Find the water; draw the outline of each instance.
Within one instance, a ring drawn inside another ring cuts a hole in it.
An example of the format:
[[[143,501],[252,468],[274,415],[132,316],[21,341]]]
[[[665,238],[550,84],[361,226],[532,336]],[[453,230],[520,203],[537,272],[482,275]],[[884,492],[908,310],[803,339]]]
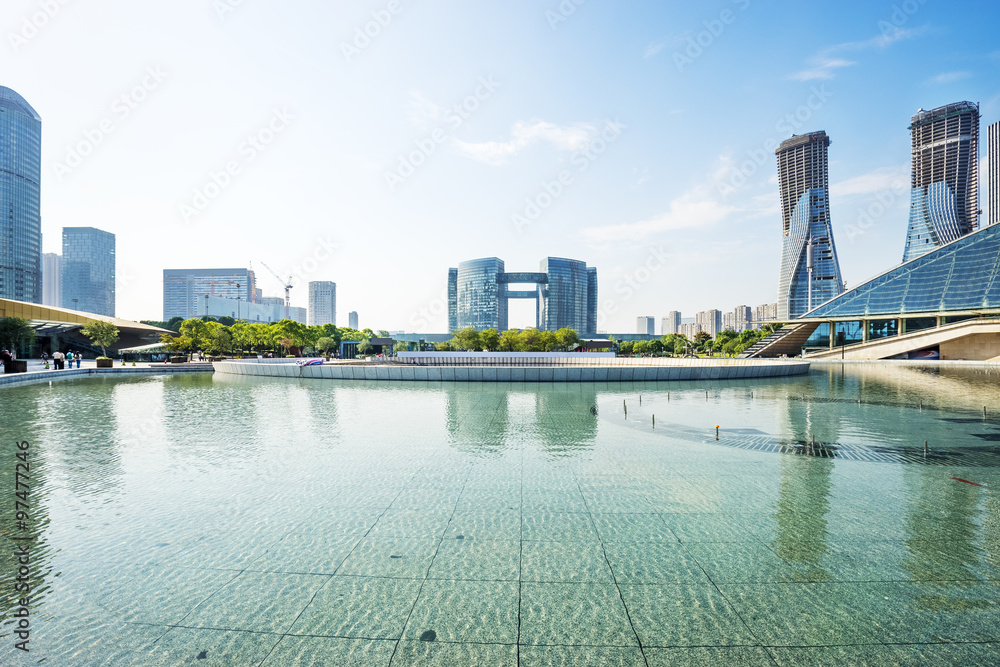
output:
[[[168,376],[122,380],[95,378],[4,389],[0,395],[0,493],[13,500],[16,441],[30,442],[30,528],[38,537],[31,547],[30,654],[14,649],[17,571],[12,540],[4,539],[0,663],[70,665],[243,665],[838,664],[991,664],[1000,652],[1000,398],[996,369],[920,369],[873,365],[821,368],[804,377],[756,382],[631,384],[382,384],[214,376]],[[12,501],[3,503],[0,525],[7,538],[20,536]]]

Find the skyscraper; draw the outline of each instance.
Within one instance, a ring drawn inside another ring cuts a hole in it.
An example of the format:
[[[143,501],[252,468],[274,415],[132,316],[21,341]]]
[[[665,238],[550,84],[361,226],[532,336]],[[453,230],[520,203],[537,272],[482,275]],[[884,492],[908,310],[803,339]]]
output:
[[[911,201],[907,240],[903,258],[904,263],[971,232],[978,226],[978,157],[979,109],[977,104],[965,101],[951,104],[927,111],[919,110],[911,119]]]
[[[662,318],[661,325],[661,335],[676,334],[680,332],[680,330],[682,317],[680,311],[669,311],[667,318]]]
[[[655,318],[652,316],[639,316],[637,319],[637,323],[636,334],[642,334],[655,335]]]
[[[722,329],[722,313],[718,308],[696,313],[696,323],[702,331],[707,332],[713,339]]]
[[[540,272],[546,275],[546,282],[539,284],[538,317],[537,327],[542,330],[555,331],[562,328],[570,328],[579,333],[588,333],[590,296],[591,275],[585,262],[566,258],[548,257],[540,261]],[[596,284],[596,269],[592,278]]]
[[[41,117],[18,93],[0,85],[0,298],[41,304],[42,297],[41,234],[40,209],[41,149]]]
[[[587,326],[582,333],[593,334],[597,333],[598,301],[598,284],[597,271],[596,267],[588,267],[588,315]]]
[[[308,325],[336,324],[336,284],[331,281],[310,281],[308,285]]]
[[[836,252],[829,213],[828,190],[828,149],[830,141],[824,130],[793,137],[781,143],[776,151],[781,205],[783,238],[778,297],[778,320],[786,320],[795,318],[842,292],[843,282]]]
[[[355,311],[351,311],[349,314],[349,328],[356,330],[358,330],[359,322],[358,313]]]
[[[61,296],[61,256],[56,253],[44,253],[42,262],[43,286],[43,295],[42,304],[58,308],[62,307]]]
[[[204,296],[220,297],[248,302],[258,302],[254,270],[235,268],[233,269],[163,269],[163,317],[165,321],[177,316],[185,318],[200,317],[204,310]]]
[[[508,321],[508,313],[506,293],[506,284],[501,282],[501,277],[504,272],[504,261],[494,257],[490,257],[461,262],[457,269],[457,316],[456,329],[461,329],[471,326],[478,330],[492,328],[502,331],[507,329]]]
[[[448,332],[452,333],[458,330],[457,321],[458,268],[449,268],[447,293],[448,295]]]
[[[991,225],[1000,222],[1000,121],[988,126],[988,160],[987,164],[988,174],[988,201],[989,209],[987,224]]]
[[[92,227],[64,227],[62,235],[61,286],[61,301],[64,308],[111,317],[115,317],[115,286],[116,264],[115,235]]]

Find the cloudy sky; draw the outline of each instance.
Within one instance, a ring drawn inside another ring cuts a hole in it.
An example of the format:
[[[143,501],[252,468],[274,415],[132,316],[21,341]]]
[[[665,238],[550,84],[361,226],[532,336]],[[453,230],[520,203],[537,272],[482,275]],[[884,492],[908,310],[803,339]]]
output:
[[[355,309],[365,327],[431,332],[446,329],[446,269],[465,259],[499,255],[510,271],[533,271],[544,256],[573,257],[599,268],[602,330],[633,331],[637,316],[683,312],[775,301],[781,233],[773,147],[792,134],[824,129],[829,135],[832,219],[844,276],[852,286],[901,260],[908,206],[909,118],[916,110],[962,100],[980,102],[984,127],[1000,119],[1000,6],[993,2],[923,0],[820,3],[750,0],[691,2],[571,0],[424,0],[173,0],[154,4],[122,0],[5,0],[1,16],[0,82],[22,94],[43,117],[43,229],[46,251],[59,252],[62,226],[94,226],[117,234],[119,317],[160,319],[163,268],[254,266],[266,296],[282,293],[265,263],[283,277],[294,273],[293,305],[305,305],[307,280],[336,280],[339,324]],[[511,326],[533,325],[533,301],[512,302]]]

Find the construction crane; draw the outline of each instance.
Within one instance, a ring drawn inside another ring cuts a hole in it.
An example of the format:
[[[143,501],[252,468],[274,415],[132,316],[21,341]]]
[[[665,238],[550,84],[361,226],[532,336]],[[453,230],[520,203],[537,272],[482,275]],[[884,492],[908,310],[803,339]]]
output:
[[[281,281],[285,291],[285,318],[290,319],[290,291],[293,286],[292,283],[292,275],[290,275],[286,281],[282,281],[279,275],[267,265],[261,261],[261,263],[280,283]]]

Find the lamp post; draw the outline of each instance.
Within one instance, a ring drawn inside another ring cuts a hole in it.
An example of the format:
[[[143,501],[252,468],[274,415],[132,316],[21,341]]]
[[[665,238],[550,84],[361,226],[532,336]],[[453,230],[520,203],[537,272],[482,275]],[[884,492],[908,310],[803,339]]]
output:
[[[240,302],[241,298],[240,289],[240,283],[236,281],[237,295],[237,320],[241,319],[240,318]]]
[[[208,304],[209,294],[205,293],[207,294],[204,294],[205,303],[205,307],[204,311],[203,316],[207,316],[208,314]]]

